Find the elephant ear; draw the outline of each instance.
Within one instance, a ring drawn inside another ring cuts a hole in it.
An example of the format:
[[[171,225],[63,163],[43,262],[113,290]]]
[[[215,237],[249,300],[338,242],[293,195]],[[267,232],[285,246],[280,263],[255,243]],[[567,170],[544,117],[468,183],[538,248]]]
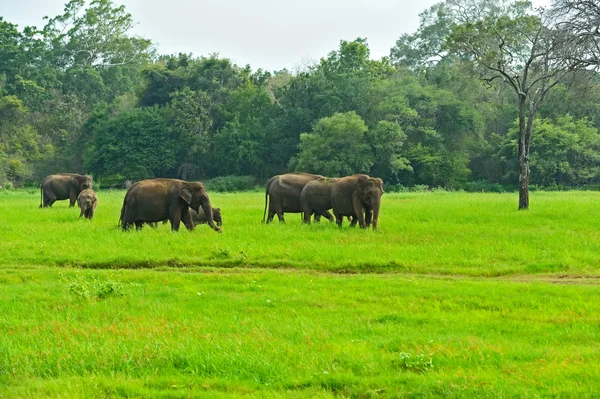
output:
[[[366,190],[367,186],[367,180],[363,177],[359,177],[356,181],[354,185],[354,189],[358,194],[360,198],[362,198]]]
[[[181,198],[189,205],[191,204],[193,195],[191,187],[190,187],[186,185],[181,188],[181,189],[179,193],[179,197]]]
[[[80,179],[77,178],[77,176],[72,176],[70,180],[75,186],[76,187],[79,189],[81,188]]]
[[[383,188],[383,184],[384,184],[383,180],[380,178],[374,178],[373,180],[377,183],[380,189],[382,194],[385,192]]]

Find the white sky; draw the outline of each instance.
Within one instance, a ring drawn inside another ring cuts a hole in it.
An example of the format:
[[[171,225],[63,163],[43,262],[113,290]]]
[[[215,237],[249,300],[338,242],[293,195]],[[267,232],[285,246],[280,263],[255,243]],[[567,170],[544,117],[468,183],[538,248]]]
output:
[[[353,40],[358,37],[367,37],[372,59],[387,56],[396,39],[403,33],[412,33],[418,28],[418,14],[440,0],[112,0],[117,4],[123,4],[137,23],[135,33],[158,44],[158,51],[163,54],[192,53],[196,56],[218,53],[240,65],[250,64],[253,69],[279,70],[285,67],[292,70],[304,63],[317,60],[338,47],[340,40]],[[53,17],[61,13],[67,0],[0,0],[0,14],[5,20],[23,27],[29,25],[41,27],[46,23],[41,19],[45,16]],[[550,0],[533,0],[534,5],[547,5]]]

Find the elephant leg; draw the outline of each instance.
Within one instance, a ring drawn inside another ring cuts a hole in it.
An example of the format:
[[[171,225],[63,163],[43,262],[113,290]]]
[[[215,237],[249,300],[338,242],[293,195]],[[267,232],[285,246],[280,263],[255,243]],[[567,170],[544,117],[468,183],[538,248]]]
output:
[[[75,202],[76,204],[77,194],[74,192],[76,191],[71,190],[69,194],[69,198],[70,202],[69,207],[74,207]]]
[[[186,208],[181,211],[181,219],[186,227],[189,231],[193,231],[195,227],[188,209]]]
[[[87,215],[86,217],[91,220],[93,218],[94,214],[94,210],[95,209],[91,208],[89,209],[88,210]]]
[[[372,210],[371,208],[367,208],[365,212],[365,221],[367,229],[369,227],[370,227],[372,220]]]
[[[87,214],[86,216],[85,214],[86,212],[82,206],[81,209],[79,217],[80,218],[84,216],[84,214],[87,218]]]
[[[170,212],[170,217],[169,217],[171,224],[171,230],[174,231],[178,231],[180,226],[181,218],[181,208],[177,207],[173,207]]]
[[[341,227],[342,229],[343,217],[341,214],[334,212],[335,217],[336,221],[336,223],[340,229]]]
[[[358,218],[359,227],[363,229],[366,228],[365,219],[365,212],[364,208],[362,204],[358,198],[355,197],[353,198],[354,216]]]
[[[280,223],[285,223],[284,216],[284,215],[283,211],[278,211],[277,214],[278,218]]]
[[[129,230],[132,224],[132,219],[133,219],[132,215],[132,211],[129,207],[124,205],[122,211],[121,220],[122,226],[122,230],[125,231]]]
[[[44,194],[44,207],[51,207],[52,205],[56,200],[56,196],[52,195],[48,195],[45,191]]]
[[[334,220],[334,217],[331,212],[330,212],[327,210],[322,212],[322,216],[323,216],[331,222],[335,221]]]
[[[354,216],[348,216],[348,218],[351,222],[350,227],[355,227],[358,221],[358,219]]]
[[[137,231],[141,231],[143,228],[144,222],[140,221],[136,221],[135,223],[136,229]]]
[[[303,222],[307,224],[310,224],[310,219],[313,213],[312,209],[307,205],[303,207],[303,216],[304,214]],[[318,215],[316,212],[315,214],[315,221],[317,221],[317,217]]]

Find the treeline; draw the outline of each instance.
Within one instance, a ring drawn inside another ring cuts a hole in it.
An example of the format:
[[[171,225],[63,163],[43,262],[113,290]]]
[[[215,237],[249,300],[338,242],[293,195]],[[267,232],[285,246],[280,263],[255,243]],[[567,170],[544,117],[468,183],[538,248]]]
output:
[[[345,42],[315,64],[295,73],[284,70],[272,73],[239,66],[220,56],[156,55],[151,41],[132,36],[133,17],[109,0],[72,0],[66,5],[64,14],[48,20],[43,29],[29,27],[22,29],[0,17],[0,186],[19,186],[38,181],[47,174],[64,171],[92,174],[96,180],[140,179],[160,176],[196,180],[232,175],[252,176],[260,180],[281,172],[300,170],[335,177],[361,172],[380,177],[389,185],[459,188],[497,184],[516,187],[518,181],[517,150],[519,140],[518,95],[499,79],[485,79],[474,57],[455,51],[447,44],[456,27],[465,26],[464,16],[448,11],[472,0],[446,0],[423,12],[418,32],[400,37],[387,58],[371,61],[366,38]],[[542,187],[563,186],[581,187],[600,183],[600,79],[591,67],[572,71],[553,87],[539,107],[531,138],[530,165],[532,183]],[[478,18],[515,18],[515,7],[522,7],[522,16],[533,10],[525,3],[480,1]]]

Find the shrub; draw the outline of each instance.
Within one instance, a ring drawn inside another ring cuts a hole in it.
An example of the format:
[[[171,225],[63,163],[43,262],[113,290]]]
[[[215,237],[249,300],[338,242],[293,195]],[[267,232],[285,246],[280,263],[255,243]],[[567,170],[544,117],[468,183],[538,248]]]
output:
[[[475,181],[466,183],[465,187],[465,191],[470,192],[482,192],[501,193],[505,192],[504,188],[501,184],[497,183],[492,183],[485,181]]]
[[[102,280],[96,277],[87,278],[78,272],[71,278],[65,278],[63,275],[63,279],[66,283],[66,287],[69,293],[79,300],[104,299],[112,295],[123,296],[123,286],[120,282],[109,279]]]
[[[205,182],[206,189],[210,192],[211,191],[222,192],[231,192],[248,191],[256,189],[256,178],[252,176],[232,176],[223,176],[214,178],[209,180]]]

